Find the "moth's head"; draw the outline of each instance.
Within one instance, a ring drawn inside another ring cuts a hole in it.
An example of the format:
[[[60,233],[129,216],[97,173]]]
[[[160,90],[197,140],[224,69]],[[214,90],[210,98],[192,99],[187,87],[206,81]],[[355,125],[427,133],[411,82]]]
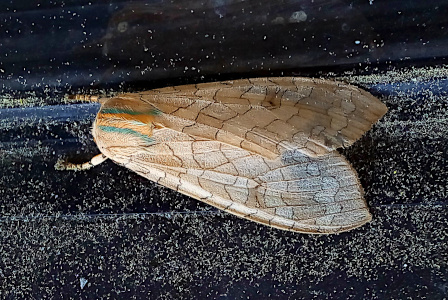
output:
[[[145,146],[153,144],[154,140],[152,137],[154,128],[156,128],[156,119],[161,113],[158,109],[151,105],[142,101],[136,97],[130,98],[129,97],[123,98],[118,97],[109,99],[103,103],[98,113],[93,126],[93,133],[95,141],[101,149],[101,144],[107,144],[108,147],[122,145],[125,143],[129,146]]]

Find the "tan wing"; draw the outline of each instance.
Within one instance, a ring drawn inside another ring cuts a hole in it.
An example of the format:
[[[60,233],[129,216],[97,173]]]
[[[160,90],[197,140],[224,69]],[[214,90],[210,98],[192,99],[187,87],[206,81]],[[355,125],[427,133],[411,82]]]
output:
[[[299,149],[301,152],[314,157],[326,154],[339,147],[347,147],[362,136],[387,110],[386,106],[369,93],[350,85],[333,81],[293,77],[283,77],[279,78],[259,78],[181,86],[158,89],[140,93],[139,95],[142,100],[153,105],[163,112],[159,121],[165,126],[182,132],[209,139],[221,141],[273,159],[285,150]],[[129,96],[135,98],[135,93]]]
[[[323,157],[311,158],[297,151],[287,151],[274,161],[245,150],[216,141],[198,138],[169,129],[154,130],[155,144],[147,147],[119,145],[113,142],[116,136],[112,133],[104,132],[96,132],[96,141],[100,149],[106,156],[145,177],[153,181],[231,213],[250,220],[281,229],[309,233],[336,233],[357,227],[369,221],[371,217],[363,197],[363,192],[356,175],[346,160],[336,152]]]

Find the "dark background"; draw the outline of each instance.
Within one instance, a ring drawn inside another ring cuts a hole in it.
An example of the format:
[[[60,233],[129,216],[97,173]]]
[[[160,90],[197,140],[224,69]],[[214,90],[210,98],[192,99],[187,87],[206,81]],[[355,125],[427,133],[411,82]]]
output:
[[[51,1],[21,1],[0,2],[0,297],[5,299],[40,298],[261,299],[292,299],[327,298],[356,299],[415,298],[444,299],[448,297],[447,137],[448,49],[448,3],[444,1],[391,0],[333,1],[247,1],[225,0],[193,1]],[[342,151],[358,171],[374,221],[358,229],[338,235],[314,236],[280,231],[232,216],[152,183],[109,161],[87,172],[59,172],[54,170],[55,161],[62,156],[81,162],[98,153],[89,131],[98,106],[94,104],[65,104],[64,95],[73,93],[110,94],[181,84],[262,76],[292,76],[335,78],[363,87],[381,99],[389,108],[387,115],[355,145]]]

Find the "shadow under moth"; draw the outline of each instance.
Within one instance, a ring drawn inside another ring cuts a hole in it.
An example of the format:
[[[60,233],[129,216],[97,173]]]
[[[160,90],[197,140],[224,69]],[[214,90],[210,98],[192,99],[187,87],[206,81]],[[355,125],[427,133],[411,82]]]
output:
[[[387,111],[386,106],[369,93],[354,86],[334,81],[296,77],[257,78],[169,87],[137,93],[124,94],[111,98],[76,96],[74,100],[97,101],[102,104],[93,124],[92,134],[101,153],[85,164],[75,164],[59,161],[57,169],[87,169],[104,161],[108,158],[150,180],[240,217],[277,228],[304,233],[324,234],[337,233],[359,227],[372,219],[363,196],[363,190],[356,173],[347,160],[334,149],[350,146],[372,127]]]

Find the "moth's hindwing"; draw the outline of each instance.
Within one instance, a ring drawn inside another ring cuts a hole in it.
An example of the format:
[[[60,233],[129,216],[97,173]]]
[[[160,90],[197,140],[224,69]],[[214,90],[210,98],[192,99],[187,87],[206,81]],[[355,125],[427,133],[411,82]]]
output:
[[[153,181],[240,217],[278,228],[306,233],[336,233],[357,227],[369,221],[371,217],[363,197],[363,192],[355,173],[343,157],[336,152],[322,157],[313,158],[293,150],[287,151],[275,160],[270,160],[246,150],[216,141],[201,139],[169,129],[154,130],[153,138],[155,142],[151,147],[143,147],[122,145],[103,149],[103,153],[118,163]],[[104,133],[102,137],[107,139],[110,133]]]

